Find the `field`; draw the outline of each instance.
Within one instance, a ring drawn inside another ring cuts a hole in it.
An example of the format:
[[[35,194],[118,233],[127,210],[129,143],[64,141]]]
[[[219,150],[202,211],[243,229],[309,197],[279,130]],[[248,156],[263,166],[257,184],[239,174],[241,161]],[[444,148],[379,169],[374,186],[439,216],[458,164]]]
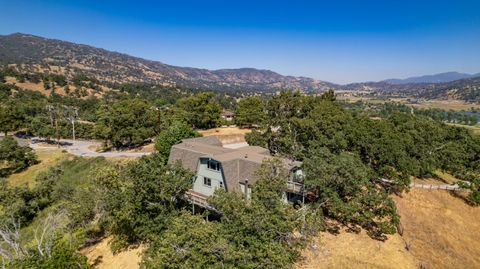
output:
[[[355,96],[338,96],[337,99],[340,100],[353,103],[359,101],[375,104],[381,104],[386,102],[390,102],[401,103],[411,107],[425,109],[432,108],[436,108],[446,110],[453,110],[457,111],[464,110],[471,110],[471,108],[480,109],[480,104],[468,103],[463,101],[457,100],[419,100],[415,103],[409,103],[414,99],[406,98],[383,98],[377,97]]]
[[[249,129],[243,129],[236,127],[227,127],[223,128],[216,128],[205,130],[198,131],[204,136],[214,136],[218,137],[223,144],[227,144],[240,143],[245,142],[245,140],[244,135],[252,131]]]
[[[8,182],[13,186],[17,186],[25,184],[31,185],[36,177],[40,172],[45,171],[65,157],[67,154],[56,148],[44,148],[36,150],[40,163],[30,167],[26,170],[22,172],[10,175],[8,178]]]
[[[470,206],[461,199],[446,191],[412,189],[409,193],[405,193],[402,197],[394,196],[404,230],[403,237],[397,234],[390,236],[386,242],[381,242],[371,239],[363,232],[358,234],[343,232],[336,236],[328,233],[322,233],[315,241],[316,248],[309,247],[304,252],[305,261],[297,264],[297,268],[416,268],[422,266],[426,268],[480,268],[480,222],[480,208]]]
[[[419,101],[418,104],[406,104],[408,105],[417,108],[421,108],[425,109],[432,108],[436,108],[446,110],[469,110],[472,108],[478,109],[480,108],[480,104],[467,103],[462,101],[456,100],[429,100],[427,101]]]

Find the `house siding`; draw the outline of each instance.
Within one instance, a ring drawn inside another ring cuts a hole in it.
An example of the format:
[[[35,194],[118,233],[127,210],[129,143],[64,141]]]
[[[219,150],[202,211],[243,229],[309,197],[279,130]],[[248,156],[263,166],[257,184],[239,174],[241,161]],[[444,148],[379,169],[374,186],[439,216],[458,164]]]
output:
[[[198,166],[193,186],[193,191],[203,194],[207,196],[213,195],[214,191],[218,188],[222,188],[225,189],[225,182],[222,170],[218,171],[214,170],[208,168],[207,163],[209,159],[207,158],[200,158],[198,162]],[[206,177],[211,179],[211,186],[206,186],[204,183],[204,178]]]

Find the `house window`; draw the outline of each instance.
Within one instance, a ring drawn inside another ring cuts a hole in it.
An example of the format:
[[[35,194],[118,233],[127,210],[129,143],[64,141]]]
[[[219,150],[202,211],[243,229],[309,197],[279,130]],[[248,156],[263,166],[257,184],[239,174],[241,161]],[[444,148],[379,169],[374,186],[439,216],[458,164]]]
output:
[[[209,169],[219,171],[220,169],[220,163],[212,160],[208,160],[207,165],[207,166]]]
[[[203,181],[204,179],[204,185],[211,187],[211,179],[206,177],[204,177]]]

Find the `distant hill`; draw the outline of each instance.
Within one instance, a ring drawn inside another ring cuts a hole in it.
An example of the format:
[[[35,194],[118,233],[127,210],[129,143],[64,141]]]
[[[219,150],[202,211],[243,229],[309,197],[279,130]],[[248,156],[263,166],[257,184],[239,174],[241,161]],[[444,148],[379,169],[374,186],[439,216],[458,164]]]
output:
[[[429,99],[456,99],[471,102],[480,102],[480,74],[479,76],[441,83],[413,83],[391,84],[384,81],[378,82],[354,83],[342,86],[342,89],[354,91],[364,90],[376,93],[378,95],[400,95],[406,97],[413,97]]]
[[[419,83],[440,83],[449,82],[453,81],[467,78],[471,78],[480,76],[480,73],[475,74],[471,74],[455,72],[447,72],[438,74],[419,76],[415,77],[411,77],[404,79],[389,79],[382,81],[391,84],[398,84]]]
[[[457,80],[449,82],[438,84],[420,93],[420,96],[427,99],[458,99],[467,101],[472,102],[480,103],[480,73],[478,76],[464,79]]]
[[[336,84],[304,77],[284,76],[269,70],[262,70],[250,68],[211,70],[186,67],[179,67],[140,58],[95,47],[19,33],[0,37],[0,63],[7,64],[14,64],[21,67],[23,71],[48,72],[60,72],[68,77],[80,73],[104,81],[126,83],[137,82],[154,83],[166,86],[177,86],[216,90],[246,90],[275,91],[281,89],[295,89],[305,91],[320,91],[330,88],[336,88]]]

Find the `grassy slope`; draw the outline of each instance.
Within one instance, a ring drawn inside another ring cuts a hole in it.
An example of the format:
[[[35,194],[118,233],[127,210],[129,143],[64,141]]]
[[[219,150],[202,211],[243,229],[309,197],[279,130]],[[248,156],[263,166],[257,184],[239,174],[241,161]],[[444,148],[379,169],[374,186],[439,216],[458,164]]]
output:
[[[300,269],[327,268],[350,268],[354,269],[369,268],[384,268],[401,269],[418,268],[417,263],[413,255],[405,249],[405,245],[402,238],[397,234],[389,236],[388,240],[384,242],[371,239],[364,231],[358,234],[342,231],[339,235],[335,235],[325,232],[320,234],[313,243],[303,251],[303,256],[305,260],[298,263],[295,268]]]
[[[414,189],[402,198],[398,197],[394,198],[397,204],[398,210],[402,218],[402,223],[404,227],[404,237],[406,241],[410,246],[410,252],[423,264],[428,268],[480,268],[480,224],[478,221],[480,218],[480,208],[467,205],[464,201],[454,196],[450,193],[446,191],[434,191]]]
[[[357,234],[342,232],[337,236],[326,233],[322,233],[316,240],[317,249],[309,247],[304,252],[305,261],[297,264],[297,268],[416,268],[423,264],[427,268],[480,268],[480,221],[480,208],[470,206],[461,199],[446,191],[412,189],[409,193],[405,193],[402,197],[394,196],[404,229],[403,237],[397,234],[390,236],[386,242],[381,242],[370,239],[364,232]]]
[[[52,188],[59,193],[72,192],[73,196],[76,190],[85,189],[92,183],[87,179],[92,170],[103,165],[107,162],[104,158],[90,158],[74,157],[59,150],[41,150],[36,152],[42,161],[40,164],[31,167],[21,173],[15,174],[8,178],[9,182],[14,185],[28,184],[33,187],[35,183],[35,177],[40,173],[55,165],[60,165],[64,173],[60,177],[60,178]],[[63,200],[55,202],[50,206],[46,208],[38,214],[28,226],[22,227],[21,232],[21,241],[30,246],[35,246],[34,236],[35,228],[42,223],[43,219],[52,211],[67,202]],[[68,217],[63,221],[69,222]],[[83,240],[80,238],[75,238],[75,240]]]
[[[67,156],[67,154],[58,149],[41,149],[36,151],[40,161],[40,163],[30,167],[26,170],[22,172],[10,175],[8,178],[8,182],[13,186],[19,186],[24,184],[28,184],[29,186],[33,186],[35,178],[40,172],[45,171],[50,167],[54,165]]]

